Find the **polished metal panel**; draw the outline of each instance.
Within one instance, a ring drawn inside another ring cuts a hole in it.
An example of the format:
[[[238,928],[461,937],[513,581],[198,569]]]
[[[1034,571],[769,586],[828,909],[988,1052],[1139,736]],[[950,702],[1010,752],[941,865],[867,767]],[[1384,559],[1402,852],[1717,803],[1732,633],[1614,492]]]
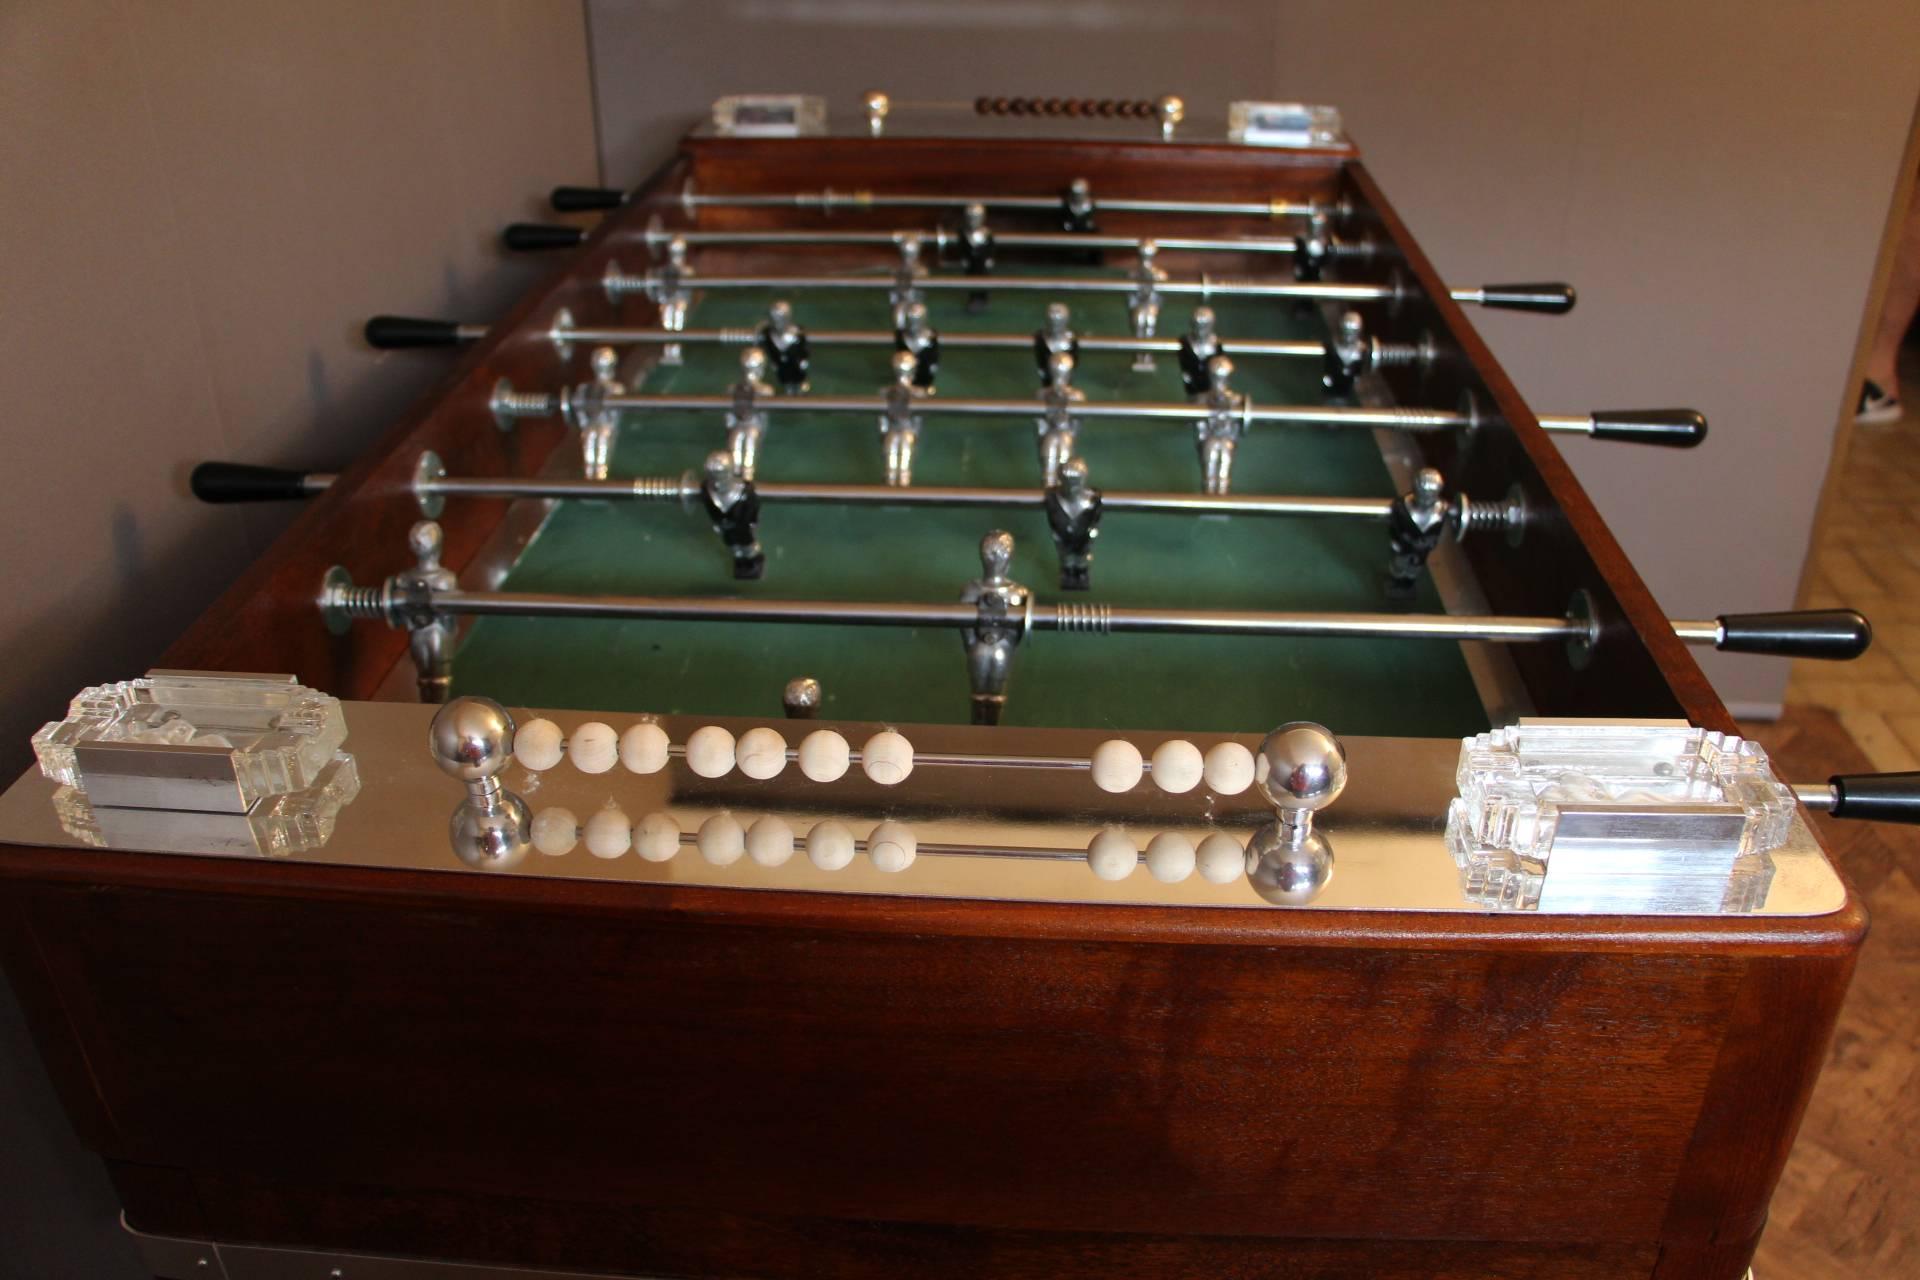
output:
[[[885,788],[855,769],[836,783],[812,783],[791,763],[772,779],[698,778],[678,759],[658,774],[583,774],[567,762],[540,774],[514,763],[498,776],[535,814],[558,805],[585,819],[613,804],[633,823],[656,811],[670,815],[688,842],[670,862],[594,857],[581,846],[562,856],[531,854],[509,870],[471,871],[448,848],[448,822],[465,792],[443,774],[426,747],[433,707],[404,703],[347,703],[348,745],[361,768],[362,794],[340,812],[332,839],[321,849],[286,854],[279,861],[462,874],[986,900],[1275,909],[1244,876],[1221,886],[1197,876],[1163,885],[1142,868],[1118,881],[1099,880],[1087,867],[1084,851],[1104,827],[1120,827],[1139,849],[1165,830],[1196,843],[1219,831],[1241,844],[1275,815],[1254,787],[1237,796],[1163,793],[1148,779],[1124,795],[1099,791],[1082,764],[1103,739],[1123,736],[1149,753],[1170,734],[966,726],[895,726],[915,744],[916,766],[904,784]],[[1442,835],[1460,743],[1452,739],[1346,738],[1350,782],[1314,826],[1333,859],[1327,881],[1301,909],[1487,912],[1469,900]],[[882,819],[907,823],[919,839],[920,856],[904,872],[884,873],[863,857],[842,871],[819,871],[802,852],[776,868],[745,858],[726,866],[711,865],[689,842],[704,820],[724,810],[746,825],[763,816],[779,817],[801,836],[820,819],[843,820],[859,838]],[[1807,916],[1840,910],[1847,893],[1798,815],[1786,842],[1772,853],[1776,874],[1755,915]],[[0,840],[21,845],[92,848],[63,829],[52,804],[53,784],[35,772],[0,796]],[[755,725],[771,726],[797,745],[799,727],[787,721],[670,717],[659,720],[677,744],[703,724],[718,723],[738,734]],[[597,717],[588,712],[511,710],[520,724],[541,713],[568,730]],[[883,725],[817,721],[807,727],[837,729],[856,748]],[[1201,750],[1229,739],[1257,749],[1258,739],[1204,733],[1191,738]],[[150,851],[157,846],[132,839],[115,847]]]

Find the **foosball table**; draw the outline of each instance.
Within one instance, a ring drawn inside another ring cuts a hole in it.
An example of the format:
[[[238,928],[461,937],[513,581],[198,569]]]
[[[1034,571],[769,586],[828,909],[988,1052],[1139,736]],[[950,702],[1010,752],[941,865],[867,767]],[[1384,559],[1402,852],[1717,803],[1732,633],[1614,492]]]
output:
[[[1567,311],[1568,285],[1452,285],[1436,273],[1326,109],[1237,103],[1229,129],[1190,124],[1180,103],[998,99],[923,109],[874,94],[844,123],[809,98],[732,98],[636,191],[561,188],[553,203],[599,223],[509,227],[508,247],[552,254],[552,273],[496,320],[374,318],[373,347],[449,347],[446,377],[369,452],[334,473],[209,462],[194,480],[207,501],[304,500],[293,526],[144,677],[88,689],[34,740],[41,766],[0,798],[0,946],[75,1129],[105,1160],[145,1259],[160,1276],[1740,1277],[1750,1261],[1866,927],[1802,811],[1899,820],[1913,812],[1912,777],[1782,782],[1716,699],[1687,646],[1843,660],[1865,650],[1867,622],[1849,611],[1672,619],[1657,606],[1554,446],[1561,432],[1640,446],[1699,446],[1707,423],[1684,408],[1535,413],[1467,321],[1465,306]]]

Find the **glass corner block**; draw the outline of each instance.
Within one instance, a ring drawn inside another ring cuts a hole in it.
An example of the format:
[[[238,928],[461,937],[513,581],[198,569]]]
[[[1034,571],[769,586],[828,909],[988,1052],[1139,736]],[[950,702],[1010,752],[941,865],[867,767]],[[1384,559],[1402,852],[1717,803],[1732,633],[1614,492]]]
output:
[[[339,751],[318,771],[312,787],[271,798],[244,815],[94,806],[83,791],[62,785],[53,796],[54,809],[64,831],[77,840],[101,848],[217,855],[283,856],[320,849],[331,839],[339,812],[357,796],[361,784],[353,756]]]
[[[1228,122],[1230,140],[1249,145],[1292,147],[1307,147],[1337,145],[1344,141],[1342,116],[1338,109],[1332,106],[1289,102],[1236,101],[1230,104]]]
[[[245,805],[310,789],[334,760],[348,732],[339,700],[283,678],[169,672],[86,689],[71,701],[66,719],[45,725],[33,736],[32,744],[43,775],[65,787],[86,791],[83,748],[97,745],[195,748],[208,757],[223,751]]]
[[[763,95],[729,95],[715,100],[712,107],[712,120],[716,132],[724,136],[749,137],[785,137],[823,134],[826,129],[826,105],[823,96],[784,94]]]
[[[1768,852],[1786,841],[1796,805],[1791,790],[1774,777],[1762,747],[1738,737],[1671,722],[1621,723],[1527,720],[1464,740],[1445,834],[1469,901],[1496,909],[1637,913],[1748,911],[1763,905],[1774,868]]]

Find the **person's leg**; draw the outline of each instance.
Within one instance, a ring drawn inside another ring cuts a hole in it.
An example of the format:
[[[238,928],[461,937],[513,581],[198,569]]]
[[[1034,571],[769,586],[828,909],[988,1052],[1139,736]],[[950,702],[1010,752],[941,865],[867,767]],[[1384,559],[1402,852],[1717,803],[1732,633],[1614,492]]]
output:
[[[1885,395],[1897,398],[1897,359],[1899,347],[1920,303],[1920,192],[1909,204],[1904,230],[1897,245],[1877,330],[1864,371],[1865,378],[1876,384]]]

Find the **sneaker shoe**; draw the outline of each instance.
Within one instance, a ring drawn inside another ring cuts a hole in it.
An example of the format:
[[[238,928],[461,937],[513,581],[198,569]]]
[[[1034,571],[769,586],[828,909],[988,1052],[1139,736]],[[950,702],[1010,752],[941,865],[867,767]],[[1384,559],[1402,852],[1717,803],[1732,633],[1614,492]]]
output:
[[[1899,420],[1902,415],[1902,406],[1896,397],[1882,390],[1878,384],[1869,379],[1863,382],[1855,417],[1856,424],[1881,424]]]

